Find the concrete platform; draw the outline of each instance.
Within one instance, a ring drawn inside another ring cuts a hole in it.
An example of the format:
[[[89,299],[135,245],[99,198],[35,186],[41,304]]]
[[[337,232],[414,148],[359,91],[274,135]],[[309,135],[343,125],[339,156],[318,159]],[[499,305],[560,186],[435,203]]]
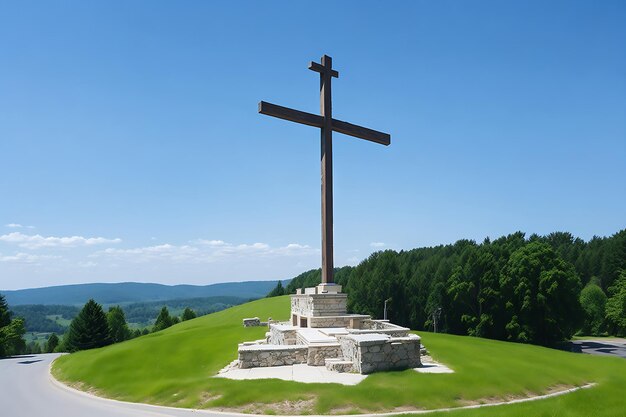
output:
[[[221,371],[216,377],[238,380],[259,379],[277,379],[307,383],[335,383],[345,385],[356,385],[365,379],[367,375],[351,373],[340,373],[328,371],[325,366],[311,366],[304,364],[298,364],[294,365],[244,369],[230,368],[225,368],[224,372]]]
[[[435,362],[423,362],[421,367],[415,368],[413,369],[420,373],[445,374],[454,373],[454,371],[445,365]]]
[[[337,343],[336,337],[329,336],[326,334],[315,328],[298,328],[298,334],[305,340],[310,344],[313,343]]]

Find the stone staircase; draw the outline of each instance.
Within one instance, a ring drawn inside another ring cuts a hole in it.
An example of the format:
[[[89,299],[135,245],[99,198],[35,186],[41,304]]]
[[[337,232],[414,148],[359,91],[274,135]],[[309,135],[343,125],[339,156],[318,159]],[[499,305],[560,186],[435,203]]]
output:
[[[352,361],[346,360],[342,357],[340,358],[329,358],[325,360],[325,366],[327,370],[336,372],[340,373],[349,372],[353,372],[354,365]]]

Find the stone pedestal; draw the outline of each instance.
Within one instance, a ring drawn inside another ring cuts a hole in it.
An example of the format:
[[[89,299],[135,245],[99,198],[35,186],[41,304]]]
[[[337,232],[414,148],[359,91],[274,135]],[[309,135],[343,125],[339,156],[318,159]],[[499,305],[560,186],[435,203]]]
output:
[[[364,374],[393,369],[403,369],[417,367],[420,363],[420,338],[410,333],[408,328],[395,325],[385,320],[374,320],[368,315],[347,314],[347,295],[341,292],[341,286],[333,284],[322,284],[318,286],[297,291],[291,298],[291,322],[279,323],[269,322],[269,329],[264,340],[251,343],[244,343],[239,346],[239,368],[245,368],[301,364],[305,363],[312,366],[325,366],[331,370],[339,372],[355,372]],[[261,321],[257,318],[244,319],[244,326],[254,325]]]
[[[341,293],[341,286],[337,285],[325,285],[323,284],[316,287],[305,289],[304,294],[300,289],[296,294],[291,296],[291,324],[302,328],[311,327],[345,327],[347,319],[340,319],[347,316],[347,294]]]

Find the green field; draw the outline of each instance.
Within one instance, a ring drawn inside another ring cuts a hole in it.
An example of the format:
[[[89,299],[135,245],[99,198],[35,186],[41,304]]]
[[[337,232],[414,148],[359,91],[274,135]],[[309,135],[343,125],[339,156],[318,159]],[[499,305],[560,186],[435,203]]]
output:
[[[42,348],[46,345],[48,339],[51,333],[41,332],[29,332],[24,335],[25,344],[26,343],[30,343],[34,341],[34,342],[39,343]]]
[[[618,358],[595,357],[559,351],[540,347],[475,338],[420,332],[424,343],[434,358],[456,370],[454,374],[420,374],[411,370],[373,374],[356,386],[345,386],[334,384],[306,384],[276,380],[234,381],[211,377],[236,357],[237,342],[262,338],[266,328],[242,328],[241,318],[254,316],[284,319],[288,317],[289,301],[287,297],[259,300],[185,322],[163,331],[104,348],[60,357],[54,364],[53,373],[59,379],[107,397],[130,401],[183,407],[224,409],[255,413],[314,413],[337,414],[451,407],[491,402],[542,394],[553,390],[596,382],[595,387],[559,397],[529,403],[456,411],[452,415],[535,416],[626,416],[626,401],[623,394],[626,383],[626,361]]]

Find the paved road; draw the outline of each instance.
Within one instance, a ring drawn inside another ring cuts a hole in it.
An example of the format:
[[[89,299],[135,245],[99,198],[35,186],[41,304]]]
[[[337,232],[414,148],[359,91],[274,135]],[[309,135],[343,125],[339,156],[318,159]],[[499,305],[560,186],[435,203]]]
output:
[[[0,360],[0,416],[5,417],[136,417],[140,416],[151,417],[174,417],[205,416],[210,417],[212,413],[199,413],[192,410],[178,410],[139,404],[130,404],[95,398],[65,389],[53,383],[48,372],[49,365],[59,354],[42,354]],[[215,417],[224,417],[224,414],[214,413]]]
[[[572,342],[572,343],[577,349],[579,348],[584,353],[609,356],[616,356],[626,358],[626,339],[617,339],[595,340],[580,340]]]

